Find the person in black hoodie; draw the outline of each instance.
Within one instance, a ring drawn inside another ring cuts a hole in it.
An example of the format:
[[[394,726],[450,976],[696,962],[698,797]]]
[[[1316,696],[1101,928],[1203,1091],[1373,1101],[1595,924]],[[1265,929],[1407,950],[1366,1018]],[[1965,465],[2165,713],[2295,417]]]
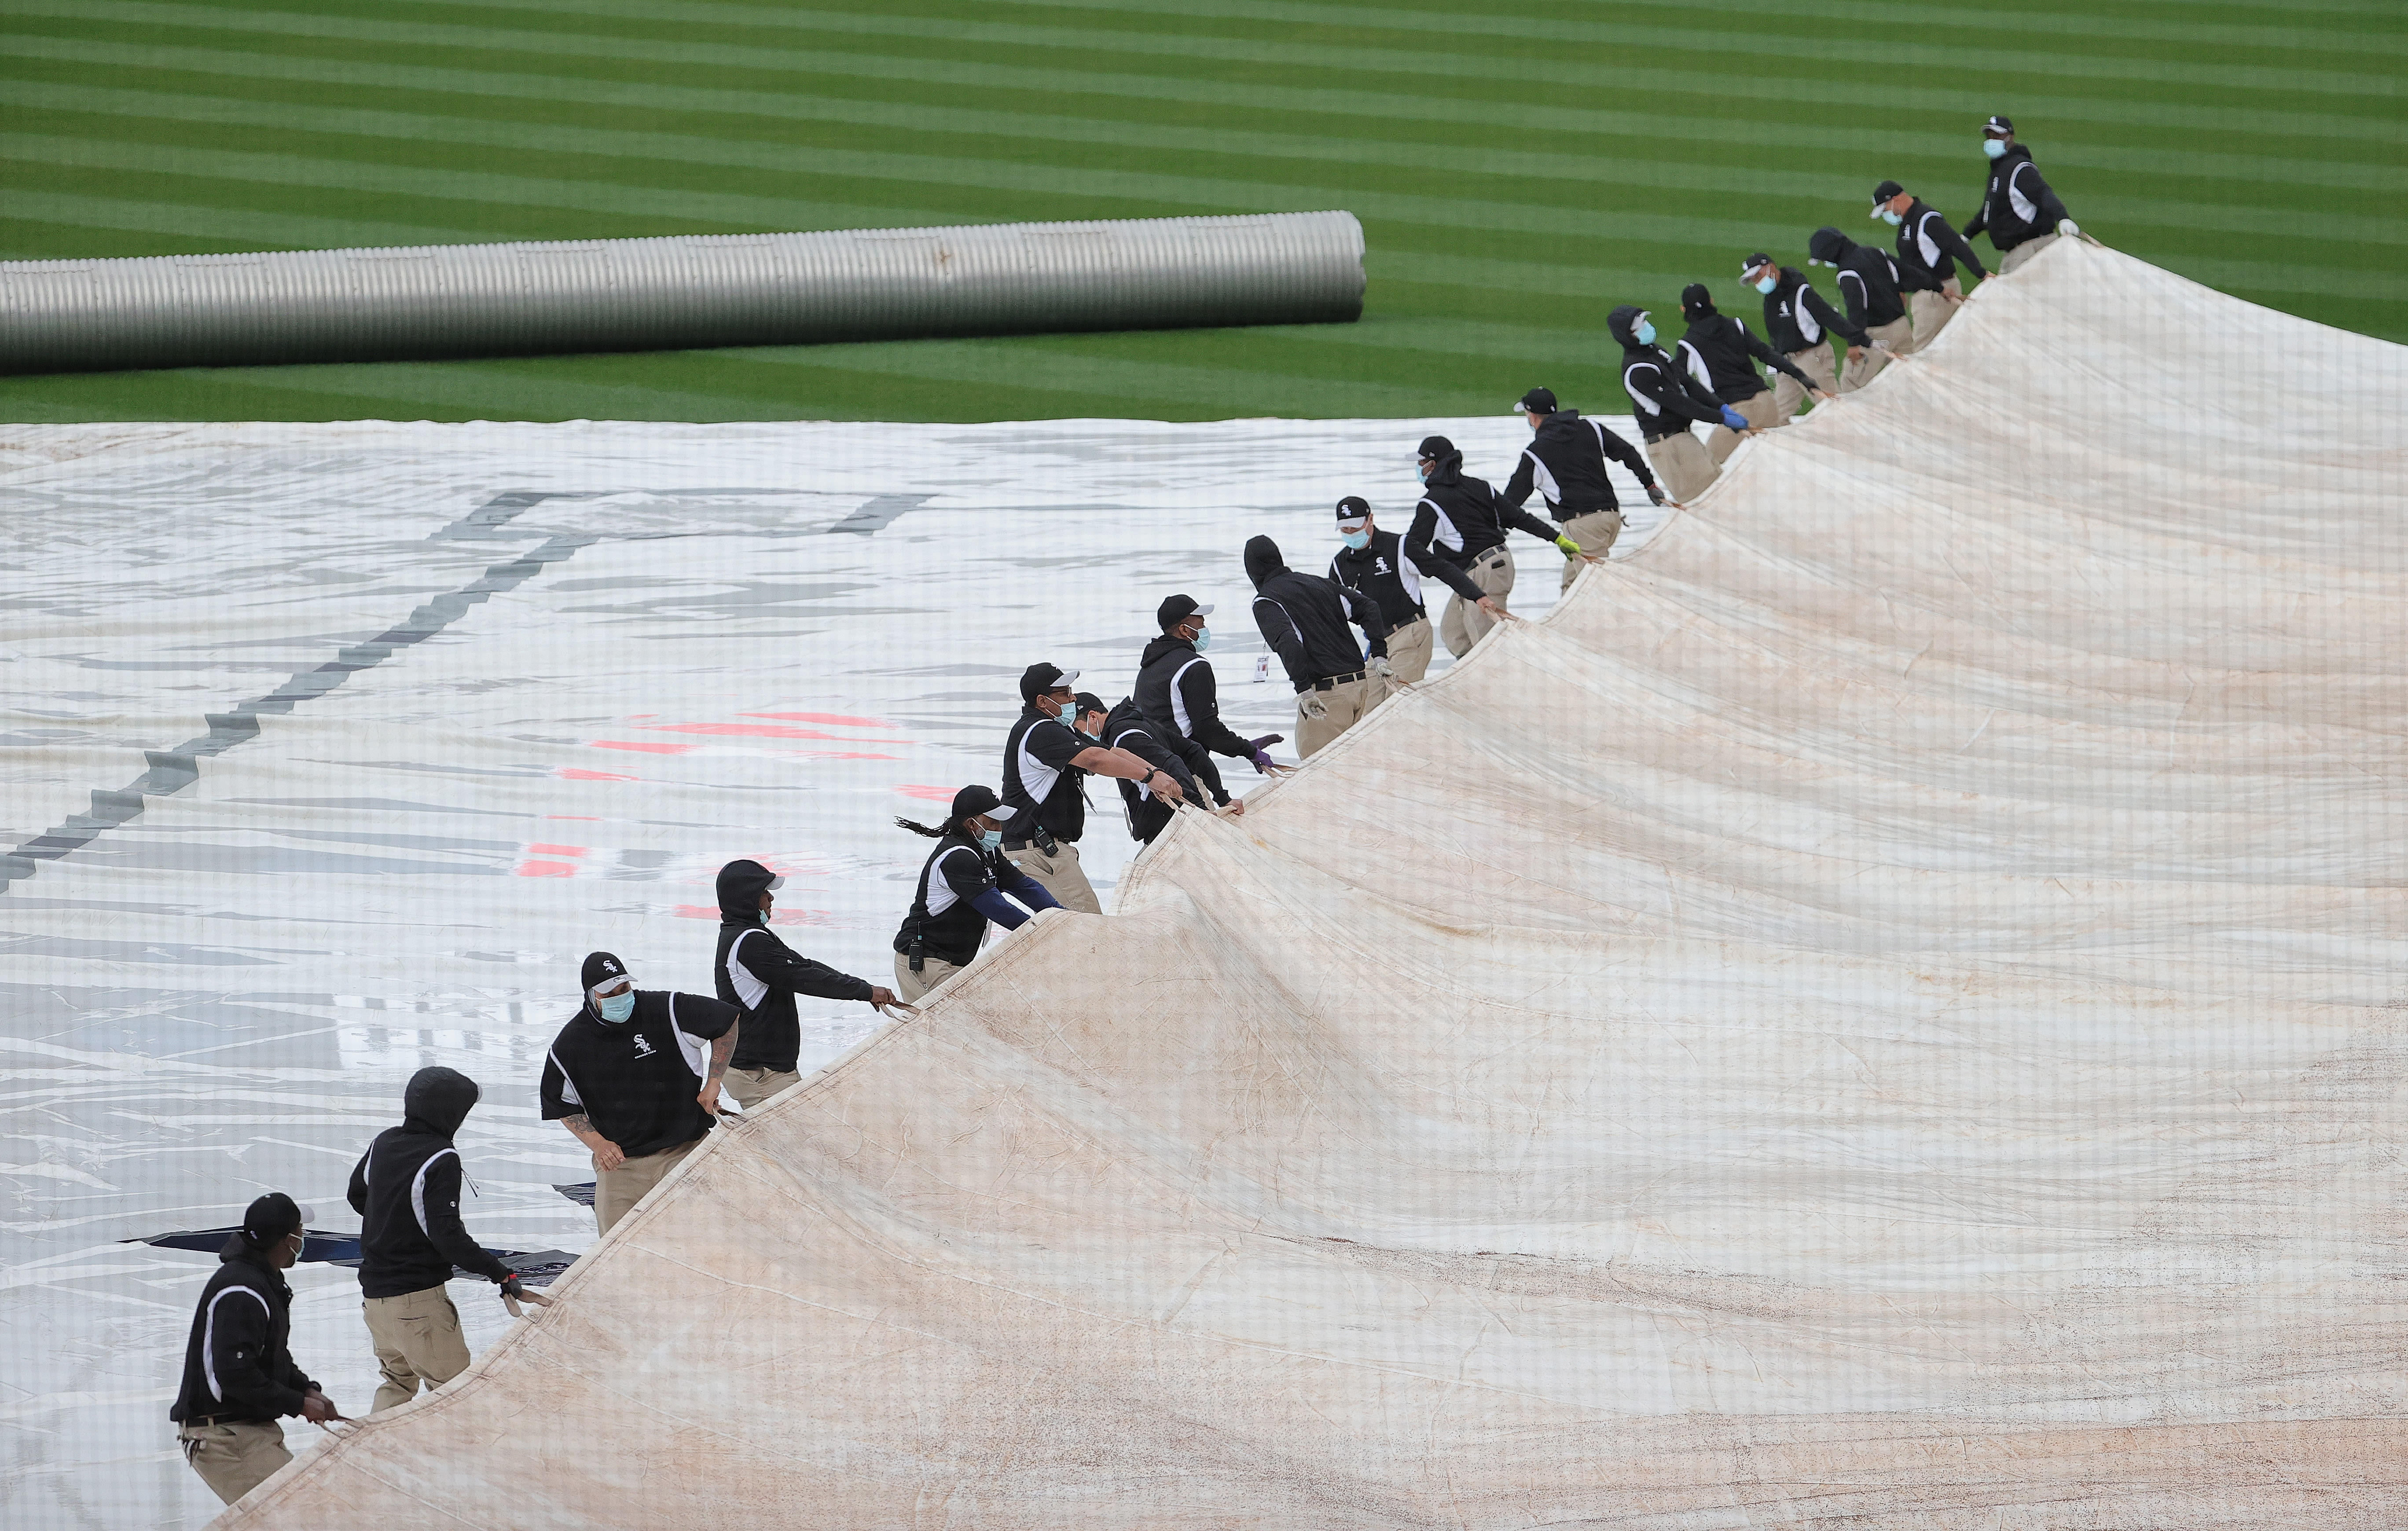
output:
[[[1560,407],[1551,389],[1531,388],[1513,408],[1526,417],[1534,434],[1499,496],[1503,504],[1519,509],[1534,491],[1540,493],[1561,534],[1577,543],[1585,559],[1566,559],[1561,588],[1567,592],[1585,564],[1604,558],[1623,529],[1624,520],[1606,464],[1608,457],[1620,462],[1637,477],[1656,505],[1666,505],[1669,499],[1641,451],[1595,419],[1584,419],[1578,410]]]
[[[304,1243],[304,1211],[286,1195],[269,1192],[250,1203],[241,1227],[221,1250],[221,1266],[202,1292],[190,1330],[180,1388],[169,1412],[188,1463],[222,1502],[232,1504],[292,1460],[279,1419],[296,1415],[322,1425],[345,1417],[294,1362],[289,1351],[291,1290],[282,1274],[296,1262]]]
[[[1416,451],[1424,493],[1403,543],[1406,554],[1425,577],[1441,579],[1454,593],[1440,622],[1439,635],[1452,654],[1460,659],[1499,621],[1513,620],[1506,605],[1517,572],[1506,541],[1511,528],[1554,543],[1568,558],[1584,558],[1578,543],[1527,512],[1501,501],[1487,481],[1462,473],[1462,454],[1447,437],[1435,436],[1424,438]]]
[[[1201,656],[1210,645],[1209,616],[1213,608],[1184,594],[1173,594],[1159,604],[1156,619],[1162,634],[1144,648],[1133,694],[1140,714],[1154,727],[1156,739],[1180,753],[1194,776],[1223,804],[1230,801],[1211,754],[1250,761],[1260,775],[1279,776],[1295,769],[1275,764],[1264,749],[1276,736],[1250,740],[1236,735],[1220,718],[1217,706],[1217,681],[1211,664]]]
[[[1287,567],[1273,538],[1257,535],[1247,541],[1243,552],[1244,568],[1257,593],[1252,609],[1266,643],[1281,660],[1297,697],[1297,752],[1307,759],[1351,726],[1386,696],[1393,671],[1385,651],[1388,625],[1374,600],[1326,578],[1297,573]],[[1349,624],[1361,626],[1369,642],[1369,657],[1356,643]]]
[[[1743,435],[1754,429],[1745,417],[1724,403],[1656,344],[1656,333],[1647,311],[1626,304],[1609,314],[1608,332],[1623,348],[1622,380],[1634,408],[1650,457],[1673,500],[1685,503],[1705,491],[1719,476],[1719,465],[1690,429],[1692,422],[1719,423]]]
[[[757,862],[748,859],[729,862],[720,871],[715,883],[722,917],[714,961],[716,997],[739,1010],[738,1037],[724,1079],[726,1091],[741,1109],[748,1110],[798,1081],[799,1029],[796,994],[891,1007],[897,1004],[896,994],[795,953],[769,927],[776,894],[784,880]]]
[[[481,1094],[475,1081],[449,1067],[429,1066],[415,1073],[404,1090],[405,1123],[380,1133],[352,1170],[347,1199],[362,1219],[360,1279],[364,1316],[382,1376],[370,1413],[380,1413],[451,1381],[468,1366],[470,1356],[446,1286],[455,1268],[494,1281],[506,1297],[537,1296],[519,1287],[516,1275],[466,1232],[459,1209],[464,1169],[452,1139]]]
[[[1977,280],[1989,275],[1970,245],[1939,212],[1907,192],[1895,180],[1883,180],[1873,191],[1870,217],[1897,228],[1897,265],[1901,274],[1917,279],[1908,281],[1908,307],[1916,350],[1928,345],[1965,299],[1965,288],[1956,269],[1960,261]]]
[[[1861,329],[1831,308],[1799,270],[1778,265],[1769,254],[1756,251],[1743,261],[1742,279],[1763,296],[1766,340],[1806,376],[1823,398],[1840,393],[1840,379],[1830,344],[1834,334],[1845,342],[1851,361],[1870,342]],[[1786,373],[1774,383],[1774,408],[1784,423],[1796,414],[1809,389]]]
[[[1986,232],[2001,256],[1999,275],[2009,275],[2060,236],[2081,236],[2081,231],[2034,164],[2029,150],[2016,141],[2012,122],[2004,116],[1992,116],[1985,125],[1984,150],[1993,163],[1981,209],[1964,228],[1966,238]]]
[[[1174,816],[1181,800],[1210,808],[1213,800],[1190,769],[1182,753],[1160,736],[1166,732],[1146,719],[1131,695],[1108,711],[1099,737],[1105,746],[1130,753],[1170,777],[1181,790],[1175,796],[1154,793],[1148,784],[1123,779],[1118,783],[1131,838],[1150,844]],[[1082,707],[1092,700],[1098,708],[1101,701],[1081,693]],[[1221,807],[1229,807],[1230,799],[1223,793],[1217,794]]]
[[[1327,578],[1375,599],[1390,628],[1386,641],[1393,685],[1409,685],[1425,678],[1432,653],[1433,633],[1423,600],[1419,571],[1404,554],[1400,535],[1380,530],[1367,500],[1350,494],[1337,502],[1336,516],[1343,548],[1332,560]]]
[[[897,816],[896,826],[939,841],[922,866],[912,905],[894,939],[896,988],[908,1000],[917,1001],[948,976],[968,966],[977,956],[990,923],[1012,931],[1044,909],[1062,907],[1045,889],[1003,855],[1001,849],[1008,825],[1017,814],[988,787],[971,784],[954,794],[947,819],[935,827]]]
[[[635,990],[624,965],[613,953],[591,952],[582,965],[583,1005],[552,1042],[538,1085],[542,1118],[558,1122],[592,1152],[597,1180],[595,1207],[598,1229],[606,1234],[704,1139],[717,1122],[724,1072],[738,1039],[739,1009],[715,998],[681,993]]]
[[[1756,367],[1759,361],[1821,400],[1832,397],[1786,357],[1748,330],[1742,321],[1719,313],[1705,284],[1694,283],[1684,289],[1682,303],[1687,328],[1675,354],[1690,376],[1758,430],[1775,428],[1788,422]],[[1705,447],[1718,466],[1734,451],[1742,437],[1727,424],[1719,422],[1709,431]]]
[[[1852,392],[1868,384],[1890,361],[1910,353],[1914,346],[1912,322],[1908,319],[1896,265],[1885,252],[1849,241],[1837,228],[1825,226],[1810,236],[1810,265],[1818,263],[1834,267],[1849,321],[1866,333],[1870,343],[1862,355],[1853,349],[1842,375],[1841,393]]]

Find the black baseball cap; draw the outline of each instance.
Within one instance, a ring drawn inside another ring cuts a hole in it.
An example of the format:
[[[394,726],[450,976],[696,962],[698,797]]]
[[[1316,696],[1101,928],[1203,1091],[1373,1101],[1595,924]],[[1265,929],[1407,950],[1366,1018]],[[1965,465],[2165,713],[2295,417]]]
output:
[[[1075,694],[1074,702],[1078,714],[1082,716],[1094,712],[1105,712],[1110,710],[1097,695],[1091,693],[1080,692]]]
[[[1515,412],[1531,415],[1547,415],[1557,411],[1558,404],[1555,395],[1547,388],[1540,387],[1529,390],[1514,407]]]
[[[1076,670],[1065,670],[1051,664],[1039,663],[1027,667],[1020,680],[1020,693],[1025,700],[1032,700],[1039,694],[1072,684],[1081,673]]]
[[[1342,498],[1336,505],[1336,519],[1340,527],[1348,527],[1360,522],[1370,515],[1370,508],[1363,498],[1350,495]]]
[[[974,784],[963,788],[957,793],[951,805],[951,817],[957,821],[975,815],[984,815],[1001,822],[1010,820],[1016,810],[1003,805],[996,793],[985,785]]]
[[[1985,125],[1985,136],[2012,136],[2014,131],[2012,120],[2004,115],[1992,115],[1986,122]]]
[[[306,1211],[285,1194],[277,1192],[260,1195],[247,1208],[242,1225],[243,1236],[255,1247],[265,1248],[305,1228]]]
[[[1165,599],[1157,608],[1157,624],[1164,632],[1182,622],[1190,616],[1209,616],[1214,608],[1211,605],[1198,603],[1186,594],[1175,594]]]
[[[614,954],[604,952],[595,952],[588,955],[583,964],[581,973],[581,984],[586,994],[591,995],[599,988],[613,985],[628,979],[627,969],[623,962]]]
[[[1432,436],[1423,438],[1417,449],[1417,455],[1421,460],[1441,461],[1455,452],[1455,448],[1449,438],[1440,436]]]
[[[1885,206],[1903,192],[1904,188],[1895,180],[1885,179],[1875,188],[1871,195],[1871,210],[1869,214],[1870,219],[1878,219]]]
[[[1770,254],[1758,251],[1745,257],[1742,268],[1741,274],[1743,279],[1748,273],[1764,266],[1772,266],[1777,270],[1779,265]]]

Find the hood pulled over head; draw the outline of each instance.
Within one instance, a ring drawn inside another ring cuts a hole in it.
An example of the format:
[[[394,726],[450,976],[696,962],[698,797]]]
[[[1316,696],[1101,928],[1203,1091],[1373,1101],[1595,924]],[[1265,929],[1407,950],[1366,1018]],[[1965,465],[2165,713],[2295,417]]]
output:
[[[1431,461],[1433,465],[1427,481],[1433,485],[1455,481],[1461,477],[1462,454],[1450,439],[1441,436],[1431,436],[1423,439],[1417,450],[1418,458]]]
[[[1835,266],[1856,248],[1854,243],[1845,237],[1837,228],[1827,226],[1815,231],[1809,240],[1809,253],[1811,258]]]
[[[1627,351],[1643,349],[1635,335],[1636,324],[1646,310],[1635,305],[1623,305],[1613,309],[1608,319],[1609,335]]]
[[[480,1095],[480,1087],[466,1075],[449,1067],[437,1066],[423,1068],[414,1074],[404,1090],[405,1124],[449,1138],[455,1134]]]
[[[1245,544],[1243,556],[1245,571],[1257,591],[1271,577],[1286,571],[1282,554],[1275,541],[1268,536],[1254,536]]]
[[[716,887],[723,922],[756,926],[759,923],[760,895],[781,885],[783,880],[757,862],[741,858],[724,865],[717,876]]]

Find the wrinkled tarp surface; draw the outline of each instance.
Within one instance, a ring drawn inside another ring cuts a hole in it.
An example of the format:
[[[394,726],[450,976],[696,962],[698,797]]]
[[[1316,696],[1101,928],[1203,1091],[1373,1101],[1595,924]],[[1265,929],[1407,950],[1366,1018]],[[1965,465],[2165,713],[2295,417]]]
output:
[[[1189,817],[1122,878],[1112,917],[1047,916],[939,995],[697,1155],[554,1288],[562,1306],[511,1331],[460,1381],[288,1469],[220,1524],[247,1528],[414,1524],[792,1526],[2390,1526],[2408,1514],[2401,1319],[2402,752],[2408,544],[2401,530],[2402,351],[2236,303],[2112,252],[2062,241],[1856,399],[1746,448],[1721,483],[1636,558],[1592,572],[1547,622],[1508,626],[1441,680],[1387,706],[1235,821]]]

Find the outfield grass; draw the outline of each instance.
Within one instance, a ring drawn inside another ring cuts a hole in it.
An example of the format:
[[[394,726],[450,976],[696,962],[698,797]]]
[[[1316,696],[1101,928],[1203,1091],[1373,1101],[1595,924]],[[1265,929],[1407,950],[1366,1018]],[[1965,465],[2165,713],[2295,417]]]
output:
[[[1575,403],[1622,408],[1602,320],[1617,302],[1673,312],[1682,284],[1704,279],[1735,308],[1738,257],[1762,247],[1801,265],[1807,233],[1828,222],[1865,240],[1870,185],[1894,176],[1961,222],[1978,199],[1981,119],[2007,111],[2084,226],[2114,245],[2227,291],[2329,323],[2408,340],[2399,280],[2408,176],[2408,5],[2393,0],[2223,4],[2172,0],[1714,0],[1708,4],[1328,4],[1262,0],[0,0],[0,96],[8,110],[0,256],[18,259],[1347,207],[1366,224],[1371,287],[1361,324],[485,361],[204,370],[0,379],[0,419],[860,419],[963,421],[1098,415],[1175,419],[1485,413],[1543,380]]]

